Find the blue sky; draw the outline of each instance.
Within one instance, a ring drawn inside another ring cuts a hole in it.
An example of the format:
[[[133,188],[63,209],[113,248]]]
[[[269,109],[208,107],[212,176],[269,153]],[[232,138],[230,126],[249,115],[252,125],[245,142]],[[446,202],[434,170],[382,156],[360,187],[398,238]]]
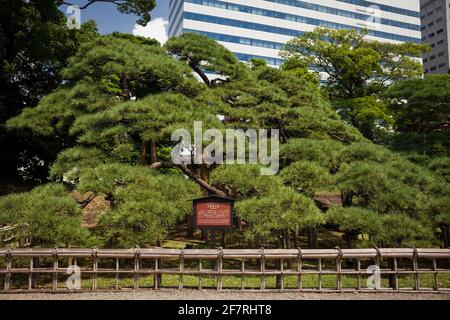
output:
[[[100,3],[95,3],[86,9],[81,11],[81,23],[85,22],[89,20],[95,20],[97,23],[98,29],[100,33],[105,34],[111,33],[115,31],[126,33],[132,33],[136,23],[137,17],[132,15],[121,14],[116,8],[114,4],[98,2]],[[160,21],[162,19],[167,20],[169,12],[169,0],[157,0],[157,7],[152,12],[152,20]],[[84,5],[88,0],[73,0],[68,2],[78,5]],[[65,14],[66,6],[60,8]]]

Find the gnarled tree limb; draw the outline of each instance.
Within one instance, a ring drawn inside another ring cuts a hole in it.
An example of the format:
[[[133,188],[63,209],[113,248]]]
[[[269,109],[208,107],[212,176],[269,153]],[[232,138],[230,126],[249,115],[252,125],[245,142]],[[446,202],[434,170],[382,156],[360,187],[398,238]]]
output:
[[[202,188],[210,193],[221,196],[226,196],[226,193],[214,187],[207,183],[207,182],[197,175],[184,164],[176,165],[170,162],[156,162],[149,167],[153,169],[169,168],[178,167],[182,172],[196,183],[202,187]]]

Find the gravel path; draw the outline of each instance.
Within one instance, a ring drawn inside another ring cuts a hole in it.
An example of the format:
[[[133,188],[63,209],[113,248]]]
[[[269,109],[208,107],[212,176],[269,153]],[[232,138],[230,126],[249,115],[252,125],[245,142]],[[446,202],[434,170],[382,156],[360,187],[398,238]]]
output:
[[[414,293],[269,293],[247,292],[223,292],[209,291],[187,290],[180,291],[176,290],[152,291],[146,291],[106,292],[95,292],[58,294],[46,293],[0,294],[0,300],[450,300],[450,293],[432,294],[434,293],[422,293],[418,294]]]

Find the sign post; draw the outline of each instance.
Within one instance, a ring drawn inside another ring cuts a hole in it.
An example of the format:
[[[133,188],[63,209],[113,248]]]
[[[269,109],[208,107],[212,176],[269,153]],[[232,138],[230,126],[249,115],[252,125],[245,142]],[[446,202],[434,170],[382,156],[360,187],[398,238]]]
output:
[[[235,228],[236,222],[234,204],[234,199],[213,195],[203,197],[194,199],[193,200],[193,229],[200,229],[203,231],[210,231],[211,235],[211,246],[215,249],[216,241],[216,232],[219,231],[225,232],[227,230],[231,230]]]

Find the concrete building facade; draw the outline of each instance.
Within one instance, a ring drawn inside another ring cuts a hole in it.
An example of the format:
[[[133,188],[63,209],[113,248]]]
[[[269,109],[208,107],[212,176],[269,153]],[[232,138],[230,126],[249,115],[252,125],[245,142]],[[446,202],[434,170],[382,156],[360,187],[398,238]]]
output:
[[[431,46],[431,51],[423,56],[424,72],[431,74],[444,74],[449,73],[450,67],[450,0],[421,0],[421,22],[422,42]]]
[[[234,53],[241,61],[246,61],[253,57],[265,59],[270,65],[280,65],[282,62],[279,56],[279,51],[287,41],[319,26],[323,26],[341,29],[369,29],[368,39],[397,43],[406,42],[420,43],[421,39],[420,20],[420,5],[419,0],[373,0],[369,1],[361,0],[170,0],[169,29],[169,36],[175,36],[185,32],[195,32],[206,35],[218,41]]]

